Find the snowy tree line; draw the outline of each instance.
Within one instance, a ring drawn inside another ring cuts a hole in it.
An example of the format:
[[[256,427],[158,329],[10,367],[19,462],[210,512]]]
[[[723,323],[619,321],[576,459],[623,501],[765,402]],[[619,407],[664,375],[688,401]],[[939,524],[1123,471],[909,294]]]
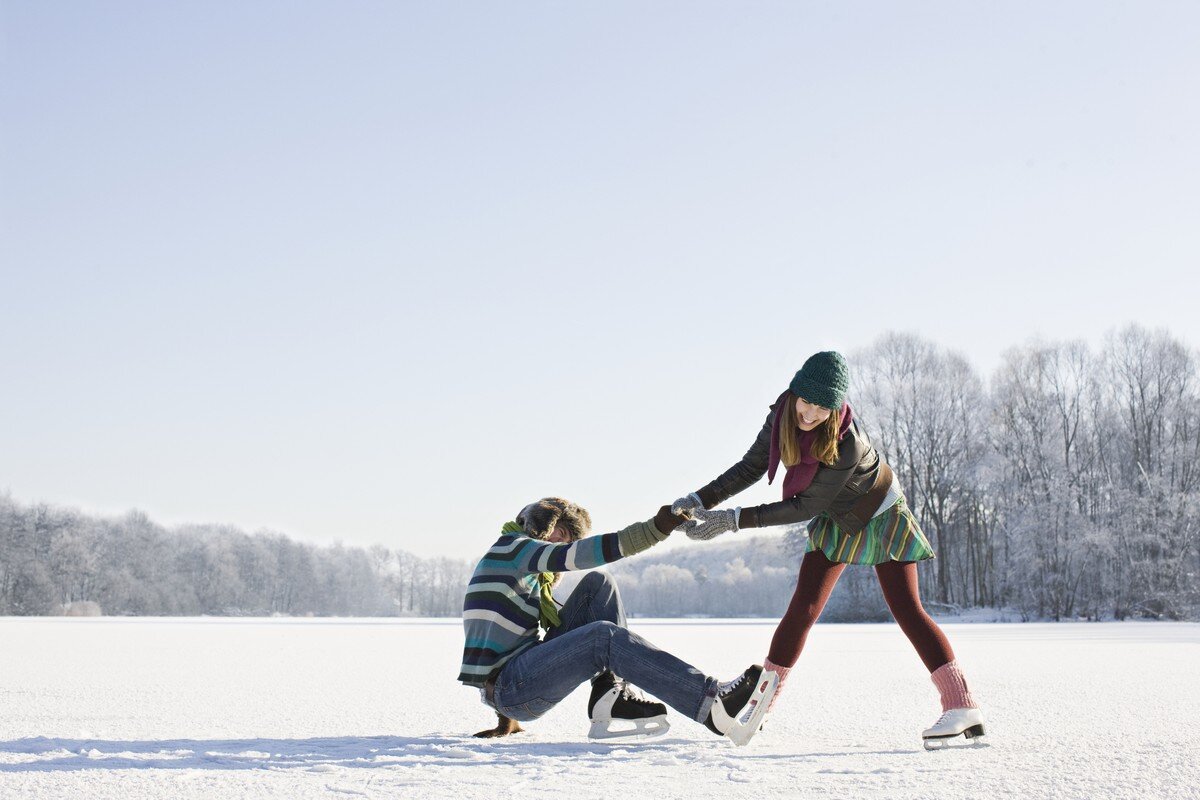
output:
[[[615,576],[628,611],[634,616],[653,617],[701,616],[706,617],[780,617],[790,601],[806,539],[803,526],[789,530],[786,535],[728,536],[709,542],[697,542],[662,552],[651,551],[637,558],[623,560],[606,568]],[[835,622],[883,621],[891,618],[871,570],[847,570],[823,613],[823,620]]]
[[[319,615],[364,616],[392,615],[455,616],[461,612],[462,593],[473,563],[449,558],[423,559],[403,551],[381,547],[313,546],[270,531],[249,534],[228,525],[190,525],[168,530],[135,511],[117,519],[100,518],[44,504],[21,505],[0,494],[0,615],[39,615],[94,604],[106,615]]]
[[[1134,326],[1109,335],[1097,353],[1080,342],[1026,344],[1008,351],[987,385],[960,354],[910,336],[889,336],[853,359],[853,399],[875,441],[898,472],[912,507],[938,552],[938,560],[921,565],[924,596],[947,605],[1014,608],[1029,618],[1196,617],[1200,604],[1200,420],[1196,354],[1167,333]]]
[[[939,555],[921,566],[924,599],[937,609],[1003,608],[1029,619],[1161,617],[1200,617],[1200,413],[1196,354],[1165,332],[1132,327],[1111,335],[1096,353],[1080,342],[1025,344],[1006,353],[998,370],[986,383],[961,354],[910,335],[890,335],[852,358],[851,400],[876,444],[896,470],[910,504]],[[102,519],[43,504],[23,506],[0,494],[0,614],[45,614],[72,603],[93,602],[109,614],[457,615],[473,561],[419,558],[398,549],[302,545],[277,532],[246,533],[225,525],[193,525],[167,530],[137,511],[118,519]],[[631,611],[639,616],[706,615],[778,615],[787,606],[805,539],[801,526],[781,537],[729,535],[713,543],[655,552],[613,565]],[[887,614],[870,569],[847,570],[826,614],[828,619],[885,619]]]
[[[785,607],[794,587],[799,560],[785,550],[782,538],[777,536],[756,536],[748,539],[723,538],[710,542],[697,542],[663,551],[652,550],[636,558],[619,561],[606,568],[615,577],[628,611],[637,616],[669,617],[678,616],[779,616]]]
[[[851,401],[875,443],[895,469],[911,506],[939,557],[920,566],[925,604],[943,612],[982,607],[1005,609],[1022,619],[1200,618],[1200,405],[1196,354],[1167,333],[1134,326],[1109,335],[1097,353],[1080,342],[1026,344],[1008,351],[987,383],[960,354],[910,335],[887,335],[870,348],[851,355]],[[774,616],[785,609],[806,539],[801,526],[780,541],[758,536],[701,564],[700,549],[645,556],[615,565],[631,609],[647,615],[750,613]],[[831,620],[887,619],[887,611],[870,570],[847,569],[824,615]],[[719,540],[727,545],[738,541],[734,533]]]

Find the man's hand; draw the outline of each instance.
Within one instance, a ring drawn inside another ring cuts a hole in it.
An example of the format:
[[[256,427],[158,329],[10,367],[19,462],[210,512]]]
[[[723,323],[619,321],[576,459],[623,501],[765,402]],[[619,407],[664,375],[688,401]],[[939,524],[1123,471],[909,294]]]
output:
[[[684,524],[683,529],[689,538],[699,540],[708,540],[727,532],[738,530],[738,520],[741,510],[740,508],[708,510],[698,509],[693,511],[693,519]]]
[[[495,738],[510,735],[524,730],[517,721],[507,717],[497,712],[498,722],[496,728],[481,731],[472,735],[477,738]]]
[[[684,517],[673,513],[671,508],[663,505],[655,516],[653,521],[656,528],[663,534],[668,534],[680,525],[690,521]]]
[[[702,510],[704,506],[702,501],[697,493],[691,493],[674,501],[671,505],[671,510],[673,513],[690,519],[693,515],[693,512],[698,509]]]

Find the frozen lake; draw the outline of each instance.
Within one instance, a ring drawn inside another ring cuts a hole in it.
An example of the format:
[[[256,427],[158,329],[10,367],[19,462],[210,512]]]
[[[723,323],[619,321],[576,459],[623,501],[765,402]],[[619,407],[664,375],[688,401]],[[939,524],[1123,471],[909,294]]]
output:
[[[694,797],[1043,798],[1200,798],[1200,625],[1164,623],[946,625],[946,629],[989,719],[989,747],[932,753],[922,750],[918,732],[938,717],[936,693],[912,648],[893,625],[817,625],[767,728],[747,747],[739,749],[672,711],[672,731],[656,741],[595,743],[587,740],[586,691],[578,691],[523,734],[489,743],[469,737],[495,720],[476,693],[456,683],[462,628],[457,620],[92,619],[2,618],[0,627],[0,798],[136,798],[255,797],[478,798],[546,796],[559,791],[573,800]],[[707,671],[727,679],[764,656],[774,621],[635,620],[630,627]]]

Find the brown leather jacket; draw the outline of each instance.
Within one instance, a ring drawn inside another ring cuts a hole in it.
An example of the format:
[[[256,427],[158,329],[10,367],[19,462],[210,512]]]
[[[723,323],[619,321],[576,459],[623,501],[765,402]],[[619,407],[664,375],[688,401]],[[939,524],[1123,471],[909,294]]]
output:
[[[857,418],[853,418],[850,427],[839,443],[837,461],[832,466],[820,465],[810,486],[798,495],[781,501],[742,509],[739,521],[740,528],[773,526],[803,522],[827,510],[840,528],[848,534],[857,533],[865,525],[874,509],[864,514],[859,502],[874,486],[884,463]],[[771,410],[752,445],[741,460],[697,492],[707,509],[714,507],[759,481],[767,472],[774,415]]]

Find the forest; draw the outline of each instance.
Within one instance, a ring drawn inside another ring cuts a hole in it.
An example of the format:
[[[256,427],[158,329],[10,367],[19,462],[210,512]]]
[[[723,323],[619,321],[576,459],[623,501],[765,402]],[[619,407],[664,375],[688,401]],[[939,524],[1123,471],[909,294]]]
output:
[[[1133,326],[1111,333],[1095,351],[1082,342],[1028,343],[1012,348],[986,381],[958,352],[909,334],[890,334],[849,357],[854,376],[850,402],[876,445],[895,469],[908,501],[939,556],[920,565],[924,599],[938,610],[1004,609],[1022,619],[1200,618],[1200,415],[1195,352],[1165,331]],[[446,558],[426,559],[385,547],[315,546],[269,530],[250,533],[225,525],[160,526],[138,511],[107,519],[44,503],[24,504],[0,493],[0,614],[104,613],[118,615],[271,615],[457,616],[472,562]],[[773,537],[731,533],[707,547],[648,554],[613,565],[634,615],[775,616],[786,606],[806,540],[802,525]],[[848,570],[829,610],[829,619],[879,619],[886,615],[869,570]]]

